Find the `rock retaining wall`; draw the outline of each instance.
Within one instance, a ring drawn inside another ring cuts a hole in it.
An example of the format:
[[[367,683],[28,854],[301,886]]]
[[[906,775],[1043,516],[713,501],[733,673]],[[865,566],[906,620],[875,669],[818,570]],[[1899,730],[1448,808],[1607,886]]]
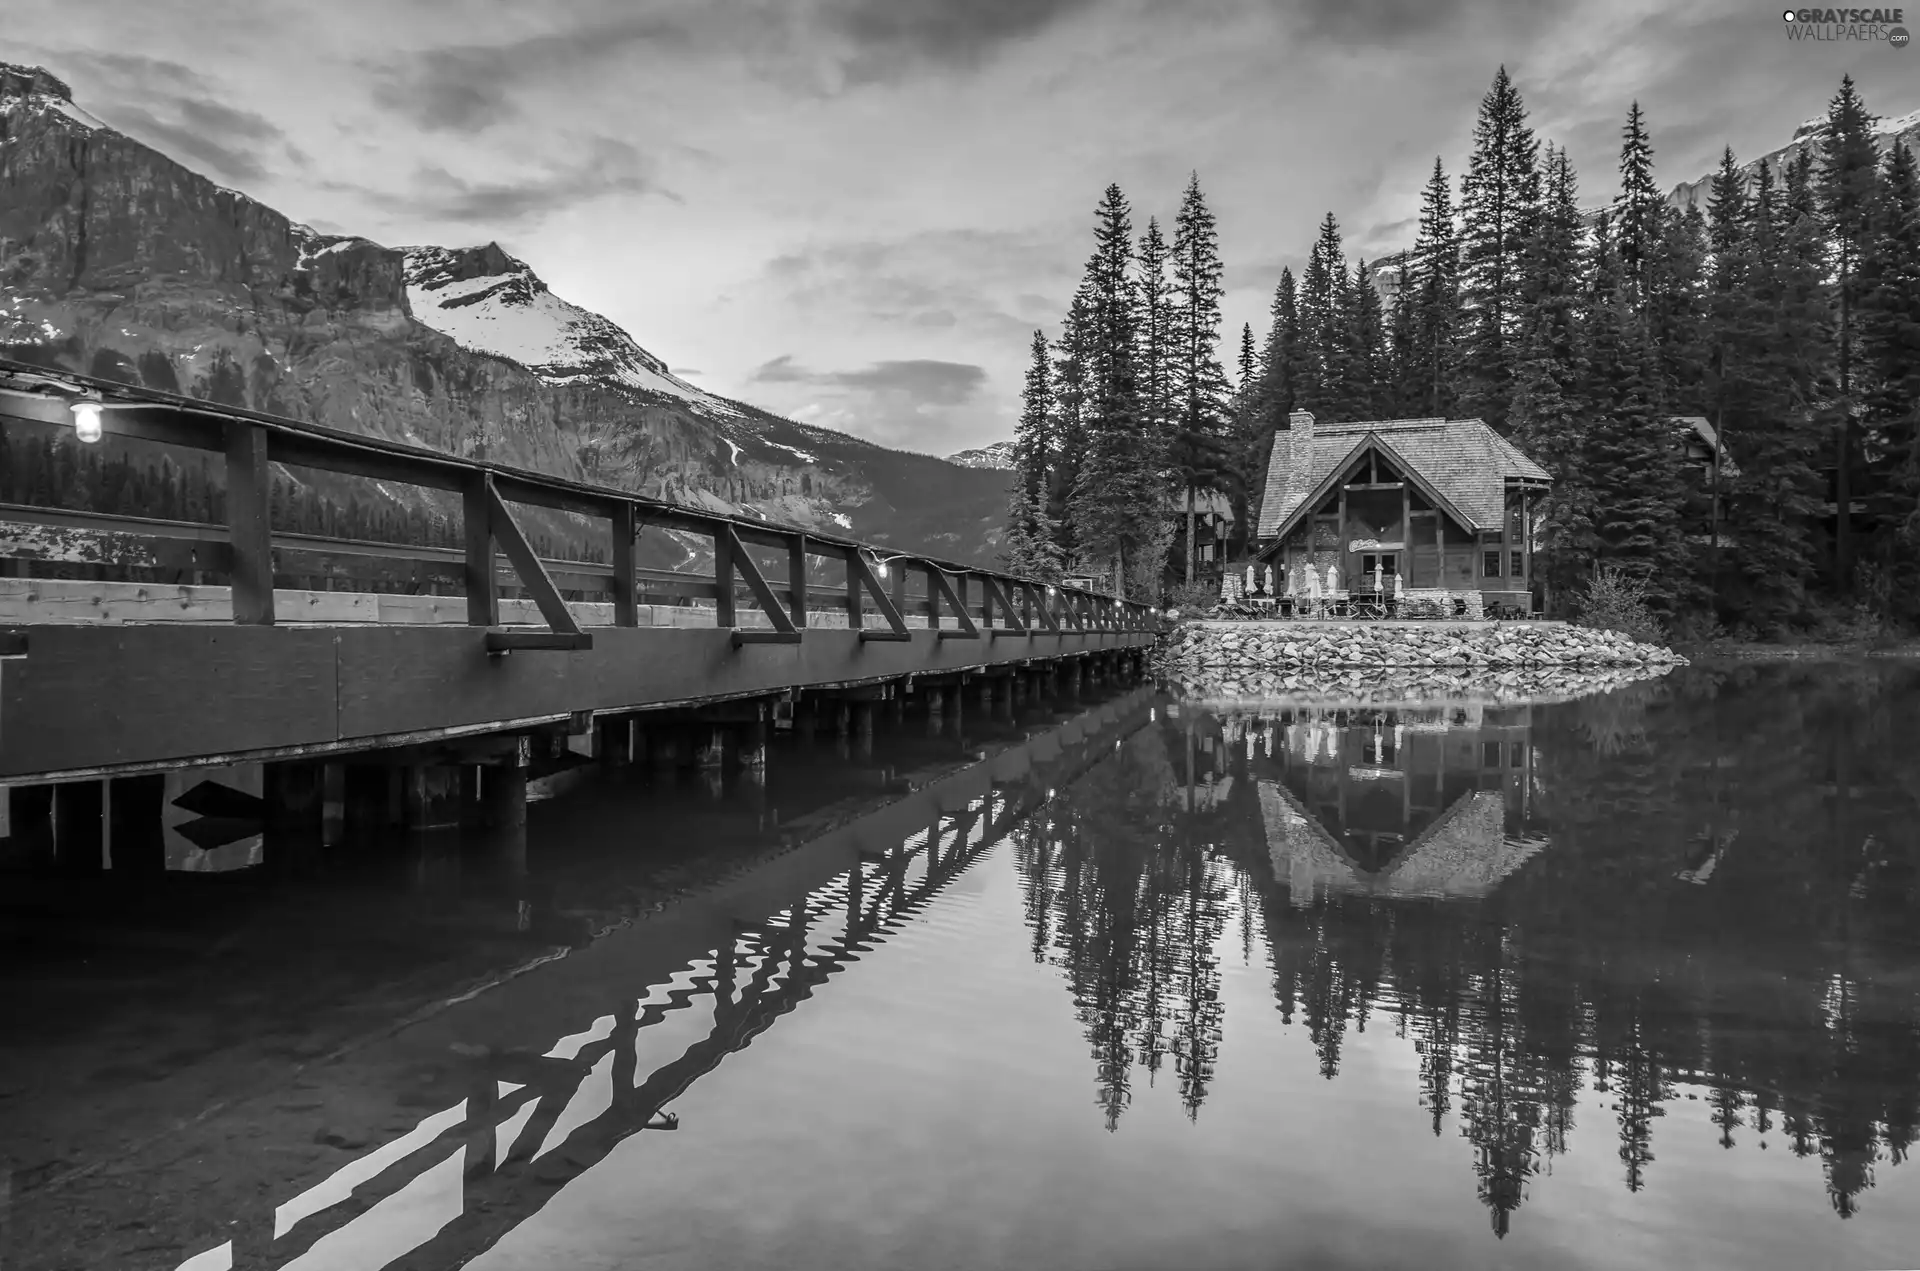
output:
[[[1661,646],[1637,643],[1621,634],[1554,623],[1428,624],[1316,624],[1205,620],[1185,623],[1171,632],[1159,658],[1162,674],[1173,675],[1241,670],[1420,667],[1510,668],[1521,667],[1651,667],[1684,664],[1686,659]]]
[[[1169,685],[1184,699],[1202,706],[1228,706],[1249,703],[1295,707],[1356,707],[1398,708],[1476,703],[1496,705],[1539,704],[1572,700],[1656,680],[1670,671],[1671,664],[1605,667],[1560,667],[1530,666],[1489,669],[1446,667],[1338,668],[1314,670],[1295,668],[1228,670],[1170,676]]]

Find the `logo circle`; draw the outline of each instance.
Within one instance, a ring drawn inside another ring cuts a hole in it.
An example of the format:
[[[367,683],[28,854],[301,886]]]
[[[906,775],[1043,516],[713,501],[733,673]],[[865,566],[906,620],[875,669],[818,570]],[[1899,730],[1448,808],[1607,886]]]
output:
[[[1888,40],[1891,46],[1897,49],[1906,47],[1910,41],[1910,35],[1905,27],[1893,27],[1888,34]]]
[[[1794,22],[1797,18],[1796,12],[1792,10],[1787,10],[1783,12],[1783,19],[1789,23]]]

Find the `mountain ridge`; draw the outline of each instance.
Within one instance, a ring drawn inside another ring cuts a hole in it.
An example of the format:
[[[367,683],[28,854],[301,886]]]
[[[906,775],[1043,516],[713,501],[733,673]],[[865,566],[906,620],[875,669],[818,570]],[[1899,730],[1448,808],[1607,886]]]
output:
[[[492,242],[470,247],[388,247],[357,234],[324,234],[206,178],[74,105],[67,84],[45,69],[0,63],[0,351],[15,358],[336,426],[703,507],[845,534],[971,563],[995,563],[1005,477],[798,422],[691,385],[615,323],[554,294],[531,268]],[[432,493],[383,488],[379,496],[448,514]]]

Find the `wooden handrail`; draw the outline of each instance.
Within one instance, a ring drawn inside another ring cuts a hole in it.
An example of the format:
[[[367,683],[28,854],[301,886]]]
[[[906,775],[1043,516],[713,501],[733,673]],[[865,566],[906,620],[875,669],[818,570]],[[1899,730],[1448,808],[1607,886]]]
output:
[[[816,600],[838,601],[855,629],[870,598],[887,624],[864,638],[910,639],[905,619],[908,569],[926,575],[927,595],[911,607],[937,629],[942,608],[953,612],[960,636],[1058,634],[1055,605],[1077,631],[1129,631],[1144,628],[1147,606],[1003,573],[806,529],[675,505],[656,499],[233,407],[0,359],[0,415],[56,426],[71,423],[70,403],[77,394],[97,395],[106,405],[106,431],[118,436],[224,454],[227,479],[226,526],[0,505],[0,527],[10,524],[72,530],[101,539],[168,544],[190,557],[193,567],[229,574],[233,585],[235,622],[272,624],[274,559],[292,555],[387,559],[465,576],[471,625],[494,626],[503,554],[515,580],[535,598],[555,637],[549,646],[530,646],[527,633],[489,646],[578,648],[591,639],[573,625],[558,588],[611,591],[617,625],[634,626],[642,593],[714,598],[717,625],[734,626],[736,575],[783,639],[797,639]],[[269,532],[273,463],[453,492],[461,495],[469,536],[464,550]],[[613,563],[549,560],[535,555],[509,504],[536,506],[611,522]],[[714,537],[718,574],[712,577],[636,566],[634,542],[647,525]],[[810,577],[810,558],[841,558],[848,567],[844,585],[824,585]],[[787,578],[768,577],[746,553],[748,543],[785,553]],[[870,565],[880,559],[900,567],[890,598]],[[102,563],[161,565],[164,554]],[[1011,621],[1004,629],[993,626],[995,605]],[[1027,615],[1014,617],[1016,595]]]

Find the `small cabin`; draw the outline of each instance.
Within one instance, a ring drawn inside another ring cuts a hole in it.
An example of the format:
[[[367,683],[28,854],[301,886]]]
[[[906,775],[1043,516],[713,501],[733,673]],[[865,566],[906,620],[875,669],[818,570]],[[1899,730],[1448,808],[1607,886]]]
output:
[[[1463,613],[1532,611],[1534,507],[1552,486],[1548,473],[1480,419],[1429,418],[1321,424],[1307,411],[1296,411],[1276,434],[1259,517],[1257,562],[1274,567],[1288,593],[1300,593],[1306,569],[1315,568],[1324,582],[1329,566],[1337,566],[1342,589],[1363,589],[1378,579],[1395,591],[1447,598]]]

